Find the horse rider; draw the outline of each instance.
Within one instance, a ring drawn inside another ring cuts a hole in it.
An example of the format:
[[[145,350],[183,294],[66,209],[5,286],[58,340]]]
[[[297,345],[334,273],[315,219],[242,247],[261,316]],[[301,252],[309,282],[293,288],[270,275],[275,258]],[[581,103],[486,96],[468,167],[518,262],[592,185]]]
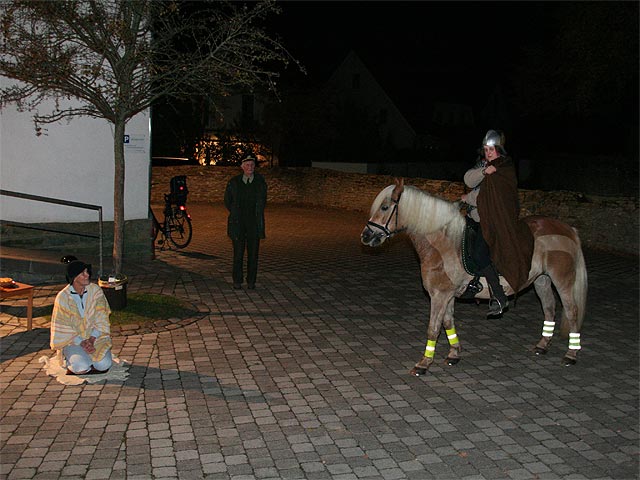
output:
[[[517,179],[514,166],[504,147],[506,138],[502,132],[490,129],[484,137],[477,163],[464,174],[464,184],[472,190],[460,197],[467,205],[467,220],[477,233],[475,243],[472,247],[472,257],[480,274],[485,277],[490,289],[490,299],[488,317],[498,316],[508,309],[509,301],[503,287],[500,283],[499,274],[492,258],[496,258],[494,250],[497,246],[496,236],[500,236],[505,228],[509,228],[509,225],[500,224],[501,219],[514,216],[508,211],[515,211],[517,220],[518,203],[517,192]],[[477,275],[470,283],[460,298],[472,298],[483,289]],[[494,182],[490,189],[486,186],[494,179],[500,178],[500,182]],[[519,285],[514,285],[515,292]]]

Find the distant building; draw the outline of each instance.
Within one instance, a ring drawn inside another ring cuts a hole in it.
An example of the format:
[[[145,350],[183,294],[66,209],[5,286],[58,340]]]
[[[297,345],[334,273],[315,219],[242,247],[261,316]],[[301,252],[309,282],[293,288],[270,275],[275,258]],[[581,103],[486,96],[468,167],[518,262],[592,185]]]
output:
[[[196,146],[195,155],[198,163],[205,165],[238,163],[246,154],[251,153],[257,157],[259,162],[263,162],[273,166],[278,165],[278,158],[271,141],[265,130],[265,111],[270,101],[268,96],[257,93],[238,93],[231,95],[217,98],[215,104],[210,107],[206,113],[206,122],[204,128],[204,136]]]
[[[417,133],[356,53],[352,50],[347,55],[328,80],[327,87],[337,96],[340,107],[344,108],[353,105],[368,113],[369,117],[375,120],[380,137],[398,150],[407,149],[413,149],[418,147]]]
[[[260,92],[254,94],[240,93],[219,99],[207,115],[205,135],[196,154],[202,164],[235,162],[248,148],[267,164],[278,165],[281,148],[287,150],[283,160],[298,165],[310,164],[355,163],[379,164],[365,169],[386,173],[395,169],[381,164],[404,163],[403,170],[437,178],[458,177],[474,159],[479,140],[487,128],[505,128],[509,118],[504,95],[496,81],[436,66],[405,66],[409,73],[377,64],[375,55],[364,61],[353,49],[328,74],[327,80],[296,89],[284,89],[281,95],[291,101],[290,109],[278,113],[287,119],[270,129],[274,103],[272,98]]]
[[[472,105],[456,103],[435,102],[432,115],[432,122],[443,127],[473,127],[475,123]]]

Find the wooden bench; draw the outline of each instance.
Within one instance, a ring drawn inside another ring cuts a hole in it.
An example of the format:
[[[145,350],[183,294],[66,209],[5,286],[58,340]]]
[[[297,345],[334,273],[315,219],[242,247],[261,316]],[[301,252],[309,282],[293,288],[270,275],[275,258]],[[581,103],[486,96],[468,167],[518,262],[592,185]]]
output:
[[[33,299],[33,292],[34,286],[23,283],[18,282],[14,282],[15,286],[9,287],[0,287],[0,299],[3,299],[18,296],[27,295],[27,330],[32,330],[32,321]]]

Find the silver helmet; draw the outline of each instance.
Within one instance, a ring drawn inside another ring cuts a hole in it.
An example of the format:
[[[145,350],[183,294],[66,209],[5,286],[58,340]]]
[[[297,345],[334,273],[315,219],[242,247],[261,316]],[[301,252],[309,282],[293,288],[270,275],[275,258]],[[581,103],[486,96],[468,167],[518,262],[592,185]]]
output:
[[[483,146],[499,146],[504,148],[505,143],[505,139],[504,134],[495,130],[489,130],[486,134],[483,140]]]

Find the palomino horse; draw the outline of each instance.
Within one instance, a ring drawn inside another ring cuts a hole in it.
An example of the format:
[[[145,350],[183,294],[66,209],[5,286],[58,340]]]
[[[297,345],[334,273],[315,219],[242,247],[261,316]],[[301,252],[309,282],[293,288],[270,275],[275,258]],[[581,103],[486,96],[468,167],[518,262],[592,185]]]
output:
[[[362,244],[375,247],[400,232],[406,232],[412,241],[420,260],[422,284],[430,296],[430,313],[426,349],[423,357],[410,372],[415,376],[423,375],[433,362],[437,339],[444,325],[450,347],[447,359],[449,366],[458,363],[461,353],[461,347],[454,324],[454,302],[464,291],[472,276],[466,272],[462,262],[461,245],[466,222],[460,211],[459,204],[434,197],[412,186],[404,186],[404,180],[397,180],[395,185],[388,186],[378,194],[371,207],[370,218],[361,235]],[[587,275],[580,240],[575,229],[555,219],[539,216],[531,216],[524,219],[532,231],[535,241],[532,263],[526,287],[533,284],[542,305],[544,320],[541,339],[534,348],[536,354],[545,354],[551,342],[555,326],[556,303],[553,287],[557,290],[563,307],[560,334],[565,338],[569,333],[569,347],[563,359],[565,365],[575,364],[580,344],[580,331],[584,317],[587,291]],[[476,298],[489,299],[489,290],[483,277],[483,288]],[[507,296],[515,293],[501,276]]]

